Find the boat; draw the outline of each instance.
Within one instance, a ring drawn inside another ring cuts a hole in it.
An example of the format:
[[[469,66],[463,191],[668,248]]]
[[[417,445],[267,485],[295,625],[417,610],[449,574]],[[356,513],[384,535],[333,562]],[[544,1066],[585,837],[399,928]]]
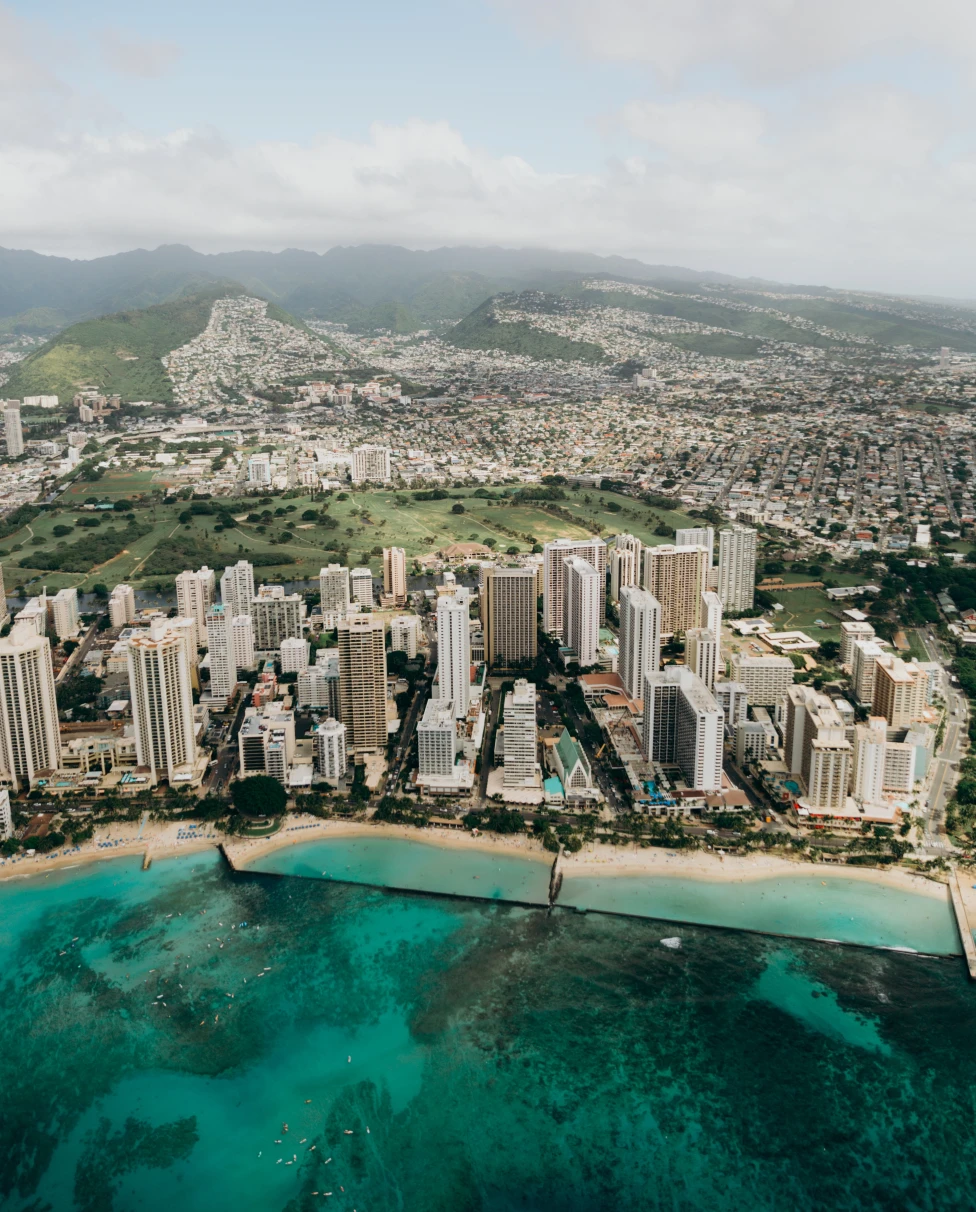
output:
[[[674,936],[672,937],[664,938],[660,940],[660,944],[670,949],[680,949],[682,944],[680,937]]]

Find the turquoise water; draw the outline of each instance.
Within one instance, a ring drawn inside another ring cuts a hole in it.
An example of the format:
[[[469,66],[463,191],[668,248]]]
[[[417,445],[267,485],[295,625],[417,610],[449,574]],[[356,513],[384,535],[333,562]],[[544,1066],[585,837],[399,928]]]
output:
[[[548,905],[551,862],[477,849],[461,849],[395,837],[362,837],[356,836],[313,841],[275,851],[248,865],[248,871],[348,881],[382,887],[539,905]]]
[[[214,1212],[301,1212],[318,1206],[360,1212],[636,1212],[961,1209],[973,1207],[972,1092],[976,1085],[976,994],[961,963],[596,914],[552,913],[495,902],[408,896],[352,883],[231,874],[210,854],[157,862],[145,873],[137,860],[118,859],[41,879],[0,884],[0,1207],[18,1212]],[[671,951],[658,940],[676,933],[683,945]]]
[[[799,937],[875,946],[906,948],[931,955],[959,955],[962,950],[947,888],[938,898],[848,877],[826,874],[802,874],[785,878],[724,882],[687,879],[670,875],[653,878],[622,876],[596,877],[565,873],[558,899],[561,906],[783,934]]]

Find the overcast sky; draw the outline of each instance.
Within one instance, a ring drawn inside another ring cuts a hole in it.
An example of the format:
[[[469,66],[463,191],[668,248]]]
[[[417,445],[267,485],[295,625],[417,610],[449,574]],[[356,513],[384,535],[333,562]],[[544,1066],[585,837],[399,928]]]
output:
[[[578,249],[793,282],[976,297],[976,147],[974,143],[976,3],[964,0],[565,0],[191,0],[139,6],[124,0],[0,0],[0,245],[84,257],[177,241],[205,251],[382,242],[424,247],[469,243]]]

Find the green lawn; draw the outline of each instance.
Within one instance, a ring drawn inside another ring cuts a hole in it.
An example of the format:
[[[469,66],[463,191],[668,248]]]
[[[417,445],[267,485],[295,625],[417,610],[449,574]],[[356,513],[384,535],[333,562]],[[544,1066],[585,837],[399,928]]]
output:
[[[293,562],[256,567],[257,579],[315,580],[322,565],[336,560],[343,549],[350,564],[368,563],[376,574],[381,571],[381,548],[393,545],[404,547],[409,558],[429,554],[450,543],[494,539],[498,551],[515,545],[521,552],[558,537],[581,538],[598,531],[607,538],[619,531],[629,531],[651,545],[670,541],[673,535],[658,536],[652,532],[662,521],[669,526],[693,524],[685,515],[658,511],[618,494],[567,490],[567,499],[557,503],[579,520],[571,523],[528,501],[516,504],[475,497],[465,488],[443,501],[418,501],[412,493],[349,491],[345,500],[274,497],[263,506],[254,498],[223,499],[214,503],[227,505],[239,522],[235,529],[214,533],[214,515],[195,515],[188,524],[179,523],[179,515],[188,509],[188,502],[136,506],[135,521],[152,528],[107,561],[82,572],[64,572],[20,567],[35,552],[50,552],[89,536],[105,536],[126,527],[122,514],[101,512],[102,526],[90,529],[75,526],[82,514],[76,507],[91,498],[99,501],[146,497],[155,485],[152,469],[110,473],[94,483],[74,483],[62,499],[63,507],[40,514],[32,523],[0,542],[7,586],[22,584],[33,592],[45,584],[51,592],[72,584],[84,590],[97,583],[171,584],[176,573],[158,573],[145,566],[161,542],[170,539],[202,544],[212,549],[211,565],[218,569],[248,554],[288,552]],[[339,526],[307,525],[300,516],[307,509],[326,510]],[[291,507],[291,511],[266,522],[246,522],[246,516]],[[54,526],[70,526],[71,534],[54,536]],[[465,511],[456,515],[451,509],[459,498]],[[619,512],[606,508],[611,500],[621,504]],[[287,530],[293,537],[283,544],[279,536]]]
[[[779,594],[773,589],[768,591],[775,602],[781,602],[784,609],[774,615],[777,630],[806,630],[811,638],[819,641],[840,639],[840,624],[843,617],[841,613],[849,604],[843,601],[832,602],[823,591],[815,589],[796,590]],[[824,629],[814,625],[816,619],[821,619],[830,626]]]

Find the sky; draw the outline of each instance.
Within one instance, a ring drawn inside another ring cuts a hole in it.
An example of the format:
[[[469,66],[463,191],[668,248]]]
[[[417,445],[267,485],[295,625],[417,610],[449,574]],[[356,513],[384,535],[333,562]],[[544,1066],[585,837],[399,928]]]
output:
[[[335,244],[388,243],[420,248],[467,244],[582,250],[788,282],[976,298],[976,5],[966,0],[667,0],[314,0],[169,0],[166,5],[133,5],[130,0],[0,0],[0,245],[82,258],[178,242],[208,252],[245,248],[325,250]]]

